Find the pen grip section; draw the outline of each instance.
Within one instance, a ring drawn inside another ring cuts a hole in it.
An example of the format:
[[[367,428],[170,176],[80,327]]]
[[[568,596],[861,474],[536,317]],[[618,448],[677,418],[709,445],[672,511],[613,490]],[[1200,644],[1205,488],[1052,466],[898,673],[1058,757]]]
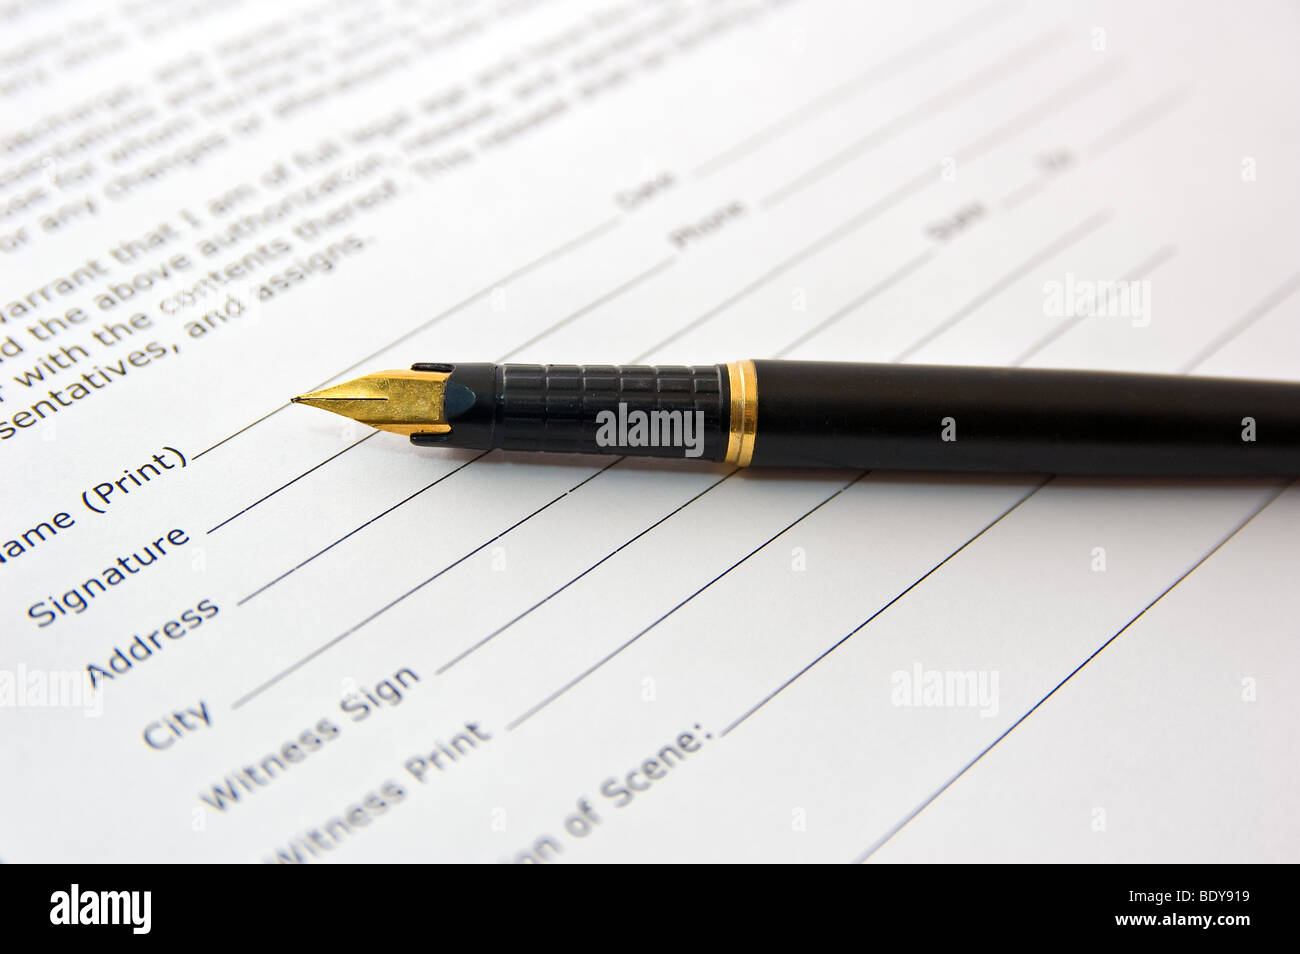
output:
[[[725,452],[727,433],[727,384],[725,370],[717,366],[505,365],[499,367],[496,446],[516,450],[720,459]]]
[[[447,389],[447,408],[451,431],[448,435],[414,435],[415,444],[489,447],[520,451],[645,456],[719,460],[726,455],[729,421],[729,384],[725,366],[650,366],[505,364],[453,366]]]

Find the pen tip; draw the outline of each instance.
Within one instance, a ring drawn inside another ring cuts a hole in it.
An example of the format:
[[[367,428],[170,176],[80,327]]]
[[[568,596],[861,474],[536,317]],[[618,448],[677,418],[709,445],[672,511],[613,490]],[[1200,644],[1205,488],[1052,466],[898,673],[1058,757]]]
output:
[[[417,433],[447,433],[451,426],[442,418],[444,386],[449,373],[445,372],[391,370],[369,374],[352,380],[292,397],[291,403],[320,408],[380,429],[405,435]]]

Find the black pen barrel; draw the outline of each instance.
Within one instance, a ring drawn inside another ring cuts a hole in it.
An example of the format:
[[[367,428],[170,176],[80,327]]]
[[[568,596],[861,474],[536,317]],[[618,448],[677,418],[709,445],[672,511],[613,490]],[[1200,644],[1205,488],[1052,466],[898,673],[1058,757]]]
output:
[[[773,466],[819,466],[989,472],[1035,472],[1086,475],[1170,475],[1231,476],[1300,474],[1300,383],[1083,371],[758,360],[754,362],[758,416],[751,464]]]
[[[443,411],[450,429],[444,433],[415,433],[413,443],[468,448],[703,459],[758,466],[825,467],[982,472],[1027,472],[1088,475],[1262,476],[1300,474],[1300,383],[1087,371],[760,360],[701,366],[654,366],[485,364],[415,365],[413,369],[447,373]]]

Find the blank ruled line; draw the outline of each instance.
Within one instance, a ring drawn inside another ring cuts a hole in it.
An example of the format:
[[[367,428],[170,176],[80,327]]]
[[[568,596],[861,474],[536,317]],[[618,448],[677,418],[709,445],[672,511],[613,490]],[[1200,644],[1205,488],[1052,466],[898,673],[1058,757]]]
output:
[[[480,289],[447,309],[408,331],[392,341],[317,385],[307,390],[317,390],[340,377],[356,370],[397,345],[402,343],[487,296],[493,291],[559,258],[601,236],[621,224],[621,217],[614,217],[591,229],[584,232]]]
[[[1062,45],[1069,37],[1067,29],[1058,26],[1003,55],[996,61],[885,123],[824,159],[761,200],[763,208],[770,208],[784,201],[853,160],[925,120],[940,114],[1006,76],[1033,63],[1037,59]]]
[[[1105,303],[1101,308],[1069,318],[1059,323],[1033,345],[1010,362],[1010,367],[1020,366],[1070,330],[1087,319],[1095,316],[1099,310],[1102,315],[1108,314],[1110,304],[1119,294],[1118,287],[1112,287],[1106,297]],[[1120,277],[1119,282],[1128,282],[1142,280],[1157,268],[1174,257],[1178,249],[1172,245],[1166,245]]]
[[[484,451],[457,466],[428,484],[389,507],[342,536],[252,592],[237,602],[236,606],[242,606],[271,587],[280,582],[372,524],[452,476],[458,473],[492,451]]]
[[[510,732],[531,718],[597,671],[667,619],[774,541],[850,488],[870,472],[864,471],[731,565],[601,659],[517,717],[506,724],[506,730]]]
[[[1030,272],[1099,228],[1113,217],[1113,213],[1106,210],[1095,214],[1056,239],[1012,270],[957,311],[941,322],[894,358],[895,363],[903,361],[957,325],[963,320],[1026,276]]]
[[[566,497],[620,462],[624,457],[617,457],[612,461],[519,520],[387,603],[351,627],[298,660],[232,703],[232,710],[239,708],[361,629],[388,611],[450,571]]]
[[[1146,129],[1187,101],[1190,91],[1188,87],[1182,86],[1169,91],[1154,101],[1141,108],[1101,135],[1085,147],[1085,153],[1090,159],[1094,159]]]
[[[1094,159],[1114,145],[1134,135],[1171,111],[1187,99],[1186,89],[1177,89],[1134,114],[1081,150],[1090,159]],[[1057,171],[1043,171],[1003,197],[999,204],[1003,211],[1009,211],[1039,192],[1059,177]],[[1097,149],[1097,143],[1103,143],[1105,148]]]
[[[621,217],[613,217],[554,248],[477,291],[449,308],[404,333],[377,350],[303,392],[314,391],[359,368],[396,346],[488,295],[494,290],[574,250],[603,235],[622,223]],[[287,402],[195,455],[193,459],[199,458],[288,407],[291,403]]]
[[[1291,276],[1225,331],[1213,340],[1179,369],[1180,373],[1188,373],[1203,363],[1281,304],[1300,288],[1300,271]]]
[[[435,671],[435,675],[441,675],[502,633],[516,624],[598,568],[612,558],[705,495],[738,472],[740,468],[736,468],[645,528],[558,588],[445,663]]]
[[[780,358],[825,330],[846,316],[895,285],[933,258],[936,254],[934,250],[925,250],[865,292],[861,294],[798,337],[792,342],[771,356],[775,358]]]
[[[787,680],[725,727],[719,735],[724,737],[744,722],[846,642],[861,631],[892,606],[911,592],[1007,516],[1045,487],[1054,478],[1049,476],[988,523],[974,535],[950,553],[925,573],[874,612],[855,628],[835,642]]]
[[[676,258],[670,257],[633,277],[567,316],[539,332],[498,358],[499,362],[504,361],[553,333],[626,293],[637,286],[662,272],[675,263]]]
[[[1057,89],[1046,97],[956,152],[958,163],[970,161],[1022,134],[1044,120],[1058,115],[1062,108],[1099,89],[1119,76],[1125,69],[1124,60],[1117,59],[1093,70]]]
[[[285,483],[279,486],[207,531],[208,535],[213,533],[272,497],[346,452],[377,435],[380,431],[374,431],[349,445]]]
[[[999,204],[1003,211],[1009,211],[1017,205],[1041,191],[1049,183],[1056,178],[1056,174],[1042,172],[1003,197]]]
[[[1072,671],[1011,725],[920,804],[890,829],[879,839],[854,859],[855,863],[863,863],[893,838],[1034,713],[1100,654],[1147,613],[1152,608],[1203,565],[1288,489],[1296,483],[1292,480],[1279,489],[1252,512],[1207,552],[1086,658]]]
[[[865,89],[884,82],[942,53],[960,41],[966,39],[1006,18],[1015,8],[1011,5],[992,5],[943,29],[905,50],[829,90],[697,167],[693,173],[694,177],[706,177],[741,159],[788,132],[811,120],[834,105],[859,93]]]
[[[290,406],[291,402],[287,402],[264,415],[202,451],[194,455],[193,460],[197,460],[206,454],[222,445],[279,412]]]

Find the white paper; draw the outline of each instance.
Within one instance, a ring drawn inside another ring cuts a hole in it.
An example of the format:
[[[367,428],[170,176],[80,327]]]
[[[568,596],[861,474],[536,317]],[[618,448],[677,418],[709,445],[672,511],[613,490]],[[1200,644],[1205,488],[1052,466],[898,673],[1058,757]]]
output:
[[[1300,490],[1281,481],[1126,481],[837,472],[740,472],[721,465],[427,450],[285,400],[329,381],[418,361],[709,363],[755,357],[1079,367],[1295,379],[1300,355],[1300,117],[1293,57],[1300,26],[1291,4],[865,4],[827,0],[496,3],[9,5],[0,12],[0,454],[3,458],[0,856],[9,861],[543,861],[1296,860],[1296,567]]]

